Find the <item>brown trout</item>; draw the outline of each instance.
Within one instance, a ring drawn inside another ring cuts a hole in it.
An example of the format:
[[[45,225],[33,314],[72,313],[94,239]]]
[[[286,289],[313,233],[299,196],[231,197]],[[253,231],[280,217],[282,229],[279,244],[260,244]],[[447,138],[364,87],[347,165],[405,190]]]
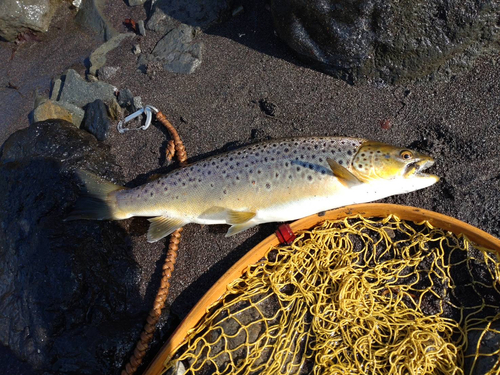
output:
[[[129,189],[105,181],[85,171],[77,172],[85,184],[87,194],[78,201],[74,211],[68,219],[124,219],[136,216],[150,217],[151,224],[147,236],[149,242],[155,242],[188,223],[231,225],[226,236],[231,236],[261,223],[295,220],[312,214],[350,204],[367,202],[428,187],[440,179],[436,176],[421,172],[435,163],[431,157],[412,150],[357,138],[311,137],[268,141],[248,146],[203,160],[173,171],[147,184]]]

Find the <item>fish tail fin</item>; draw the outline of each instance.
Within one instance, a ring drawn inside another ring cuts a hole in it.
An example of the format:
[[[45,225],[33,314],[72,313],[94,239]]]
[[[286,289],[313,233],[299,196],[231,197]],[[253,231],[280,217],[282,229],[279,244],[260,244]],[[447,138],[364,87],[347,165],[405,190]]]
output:
[[[126,188],[119,185],[114,184],[99,177],[87,171],[79,170],[76,173],[85,186],[85,190],[81,197],[76,202],[74,209],[65,220],[66,221],[83,219],[94,220],[121,219],[116,202],[116,196],[112,193]]]

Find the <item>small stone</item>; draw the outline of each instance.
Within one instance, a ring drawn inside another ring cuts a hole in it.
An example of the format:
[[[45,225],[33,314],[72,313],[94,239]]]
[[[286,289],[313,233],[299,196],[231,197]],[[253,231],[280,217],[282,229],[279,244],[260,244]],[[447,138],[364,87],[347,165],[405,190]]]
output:
[[[118,98],[118,104],[123,108],[127,108],[132,106],[133,102],[133,96],[132,92],[128,89],[124,89],[119,91]]]
[[[50,99],[55,101],[59,99],[58,97],[60,92],[61,84],[61,79],[58,78],[54,80],[54,82],[50,95]]]
[[[276,116],[278,112],[278,108],[277,105],[271,102],[266,99],[260,99],[259,102],[260,109],[267,115],[272,117]]]
[[[123,116],[123,110],[120,106],[116,100],[114,100],[108,103],[107,102],[108,107],[108,111],[111,118],[111,119],[116,120],[121,119]]]
[[[8,41],[14,41],[20,33],[30,30],[43,32],[47,32],[52,18],[61,2],[49,0],[2,0],[0,3],[0,36]]]
[[[138,25],[138,29],[139,33],[141,36],[145,36],[146,34],[145,25],[143,20],[139,20],[137,24]]]
[[[100,80],[94,75],[89,73],[89,74],[86,75],[87,81],[90,82],[97,82]]]
[[[46,100],[41,104],[35,108],[32,114],[32,123],[35,123],[41,121],[58,119],[67,121],[74,124],[77,127],[79,127],[83,119],[85,112],[80,108],[69,103],[52,101],[53,100]]]
[[[131,6],[137,6],[142,5],[147,1],[145,0],[128,0],[128,5]]]
[[[141,46],[137,44],[135,45],[134,46],[132,50],[132,52],[136,55],[140,54],[142,52],[140,47]]]
[[[93,102],[85,106],[85,116],[82,123],[81,128],[87,131],[95,136],[97,140],[102,141],[107,137],[109,129],[111,125],[107,110],[105,103],[102,100],[98,99]]]
[[[106,54],[120,45],[123,40],[130,37],[135,35],[132,33],[125,33],[116,35],[103,44],[93,51],[89,58],[91,66],[90,65],[89,72],[91,74],[96,75],[98,70],[103,67],[106,62]]]
[[[133,99],[133,113],[141,108],[143,108],[142,99],[140,96],[135,96]]]
[[[104,16],[104,12],[105,0],[86,0],[81,3],[79,10],[75,18],[76,22],[83,27],[89,28],[97,34],[103,41],[107,41],[119,33],[112,25],[110,21]]]
[[[101,80],[106,81],[114,77],[117,73],[120,68],[121,67],[114,67],[107,66],[100,68],[98,71],[98,78]]]
[[[203,43],[199,43],[193,42],[194,29],[190,26],[182,24],[168,33],[157,43],[152,53],[160,63],[161,61],[165,70],[176,73],[191,74],[201,65],[202,59],[202,53]]]
[[[116,87],[102,81],[94,82],[86,82],[77,72],[70,68],[61,78],[63,82],[58,99],[75,105],[79,107],[83,107],[87,104],[97,99],[100,99],[106,102],[110,102],[115,99],[115,93]]]

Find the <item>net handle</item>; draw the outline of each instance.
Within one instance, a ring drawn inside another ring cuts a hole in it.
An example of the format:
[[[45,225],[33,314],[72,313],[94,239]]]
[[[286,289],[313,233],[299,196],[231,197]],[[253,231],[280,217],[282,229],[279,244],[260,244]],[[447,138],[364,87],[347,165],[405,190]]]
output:
[[[312,215],[289,224],[294,233],[301,230],[307,230],[327,220],[338,220],[359,215],[367,218],[384,217],[395,215],[403,220],[418,222],[426,220],[435,227],[452,232],[456,235],[463,234],[470,240],[479,245],[497,251],[500,257],[500,240],[489,234],[471,225],[454,218],[435,212],[415,207],[380,203],[372,203],[347,206],[320,214]],[[271,247],[279,245],[279,238],[274,234],[262,241],[245,255],[225,273],[201,299],[184,319],[145,371],[143,375],[157,375],[161,373],[165,362],[184,341],[190,329],[194,327],[206,313],[208,308],[223,296],[229,283],[241,276],[250,264],[254,264],[264,257],[267,252]]]

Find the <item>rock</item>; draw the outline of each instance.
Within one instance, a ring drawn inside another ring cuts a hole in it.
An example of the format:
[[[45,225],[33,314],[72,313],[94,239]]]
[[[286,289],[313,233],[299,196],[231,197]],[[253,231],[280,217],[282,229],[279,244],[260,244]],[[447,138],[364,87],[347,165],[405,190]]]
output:
[[[473,0],[419,0],[403,3],[398,0],[368,0],[357,2],[346,0],[272,0],[271,8],[277,33],[289,46],[319,69],[353,83],[369,80],[381,80],[391,83],[402,82],[431,75],[445,77],[462,66],[470,67],[475,57],[493,47],[498,48],[500,37],[498,18],[500,3],[495,0],[487,0],[480,2]]]
[[[60,101],[64,101],[80,107],[83,107],[97,99],[101,99],[105,102],[110,102],[115,100],[115,93],[116,87],[102,81],[94,82],[86,82],[77,72],[70,68],[61,78],[62,83],[60,91],[57,96]]]
[[[259,104],[261,111],[265,113],[267,115],[272,117],[276,116],[278,112],[278,108],[277,105],[271,102],[266,99],[261,99],[260,101],[259,99]]]
[[[120,68],[121,67],[114,67],[106,66],[101,68],[96,72],[98,72],[98,76],[99,80],[107,81],[108,80],[114,77]]]
[[[146,35],[145,25],[143,20],[139,20],[137,23],[139,35],[144,36]]]
[[[58,119],[67,121],[71,123],[77,127],[79,127],[83,119],[85,112],[80,108],[72,104],[64,102],[58,101],[46,100],[38,106],[33,110],[32,117],[32,123],[48,120],[54,119]]]
[[[26,362],[40,374],[44,372],[55,374],[116,374],[133,347],[134,338],[141,330],[143,317],[147,312],[134,281],[140,279],[140,272],[131,254],[130,240],[120,224],[113,222],[79,221],[62,222],[70,211],[79,192],[73,171],[77,168],[98,171],[111,179],[119,179],[118,169],[106,146],[102,146],[89,134],[77,129],[71,124],[61,120],[38,123],[15,133],[4,143],[0,152],[0,188],[2,192],[0,203],[0,326],[0,342],[16,357]]]
[[[44,32],[48,31],[52,17],[59,6],[62,2],[59,0],[2,0],[0,3],[0,36],[8,41],[14,41],[19,34],[29,29],[36,31]]]
[[[128,89],[124,89],[120,91],[118,95],[118,104],[123,108],[127,108],[132,106],[133,104],[133,97],[134,99],[132,92]]]
[[[59,95],[62,82],[60,78],[56,78],[58,79],[55,79],[51,90],[50,96],[50,100],[56,101],[60,98],[58,98]]]
[[[141,46],[137,44],[135,45],[134,46],[132,50],[132,52],[136,55],[140,54],[142,52],[140,47]]]
[[[108,112],[110,117],[114,120],[118,120],[122,118],[123,116],[123,110],[117,102],[118,101],[114,100],[107,104]]]
[[[110,21],[105,17],[103,12],[105,1],[103,0],[83,0],[81,5],[75,18],[76,22],[83,27],[90,29],[100,37],[103,41],[107,41],[119,33],[112,25]]]
[[[100,68],[103,67],[106,62],[106,54],[120,45],[120,43],[125,39],[135,35],[132,33],[125,33],[116,35],[100,46],[95,50],[91,54],[89,59],[91,65],[89,69],[89,73],[95,76]]]
[[[214,24],[229,18],[231,16],[232,4],[232,0],[186,0],[181,2],[174,0],[159,0],[154,3],[153,13],[147,24],[148,29],[161,33],[168,31],[168,27],[170,27],[172,19],[176,20],[189,25],[205,29]]]
[[[147,1],[145,0],[128,0],[128,5],[131,6],[137,6],[142,5]]]
[[[200,65],[202,61],[202,53],[203,43],[193,42],[194,34],[194,29],[188,25],[182,24],[166,34],[157,44],[151,53],[155,56],[156,60],[162,63],[165,70],[176,73],[190,74],[194,72]]]
[[[107,138],[108,132],[111,125],[110,120],[108,116],[108,112],[105,104],[102,100],[98,99],[93,102],[85,106],[85,116],[82,123],[81,128],[87,131],[95,136],[97,140],[102,141]]]
[[[138,109],[143,108],[142,99],[140,96],[135,96],[133,99],[133,107],[134,111],[133,112],[137,111]]]

